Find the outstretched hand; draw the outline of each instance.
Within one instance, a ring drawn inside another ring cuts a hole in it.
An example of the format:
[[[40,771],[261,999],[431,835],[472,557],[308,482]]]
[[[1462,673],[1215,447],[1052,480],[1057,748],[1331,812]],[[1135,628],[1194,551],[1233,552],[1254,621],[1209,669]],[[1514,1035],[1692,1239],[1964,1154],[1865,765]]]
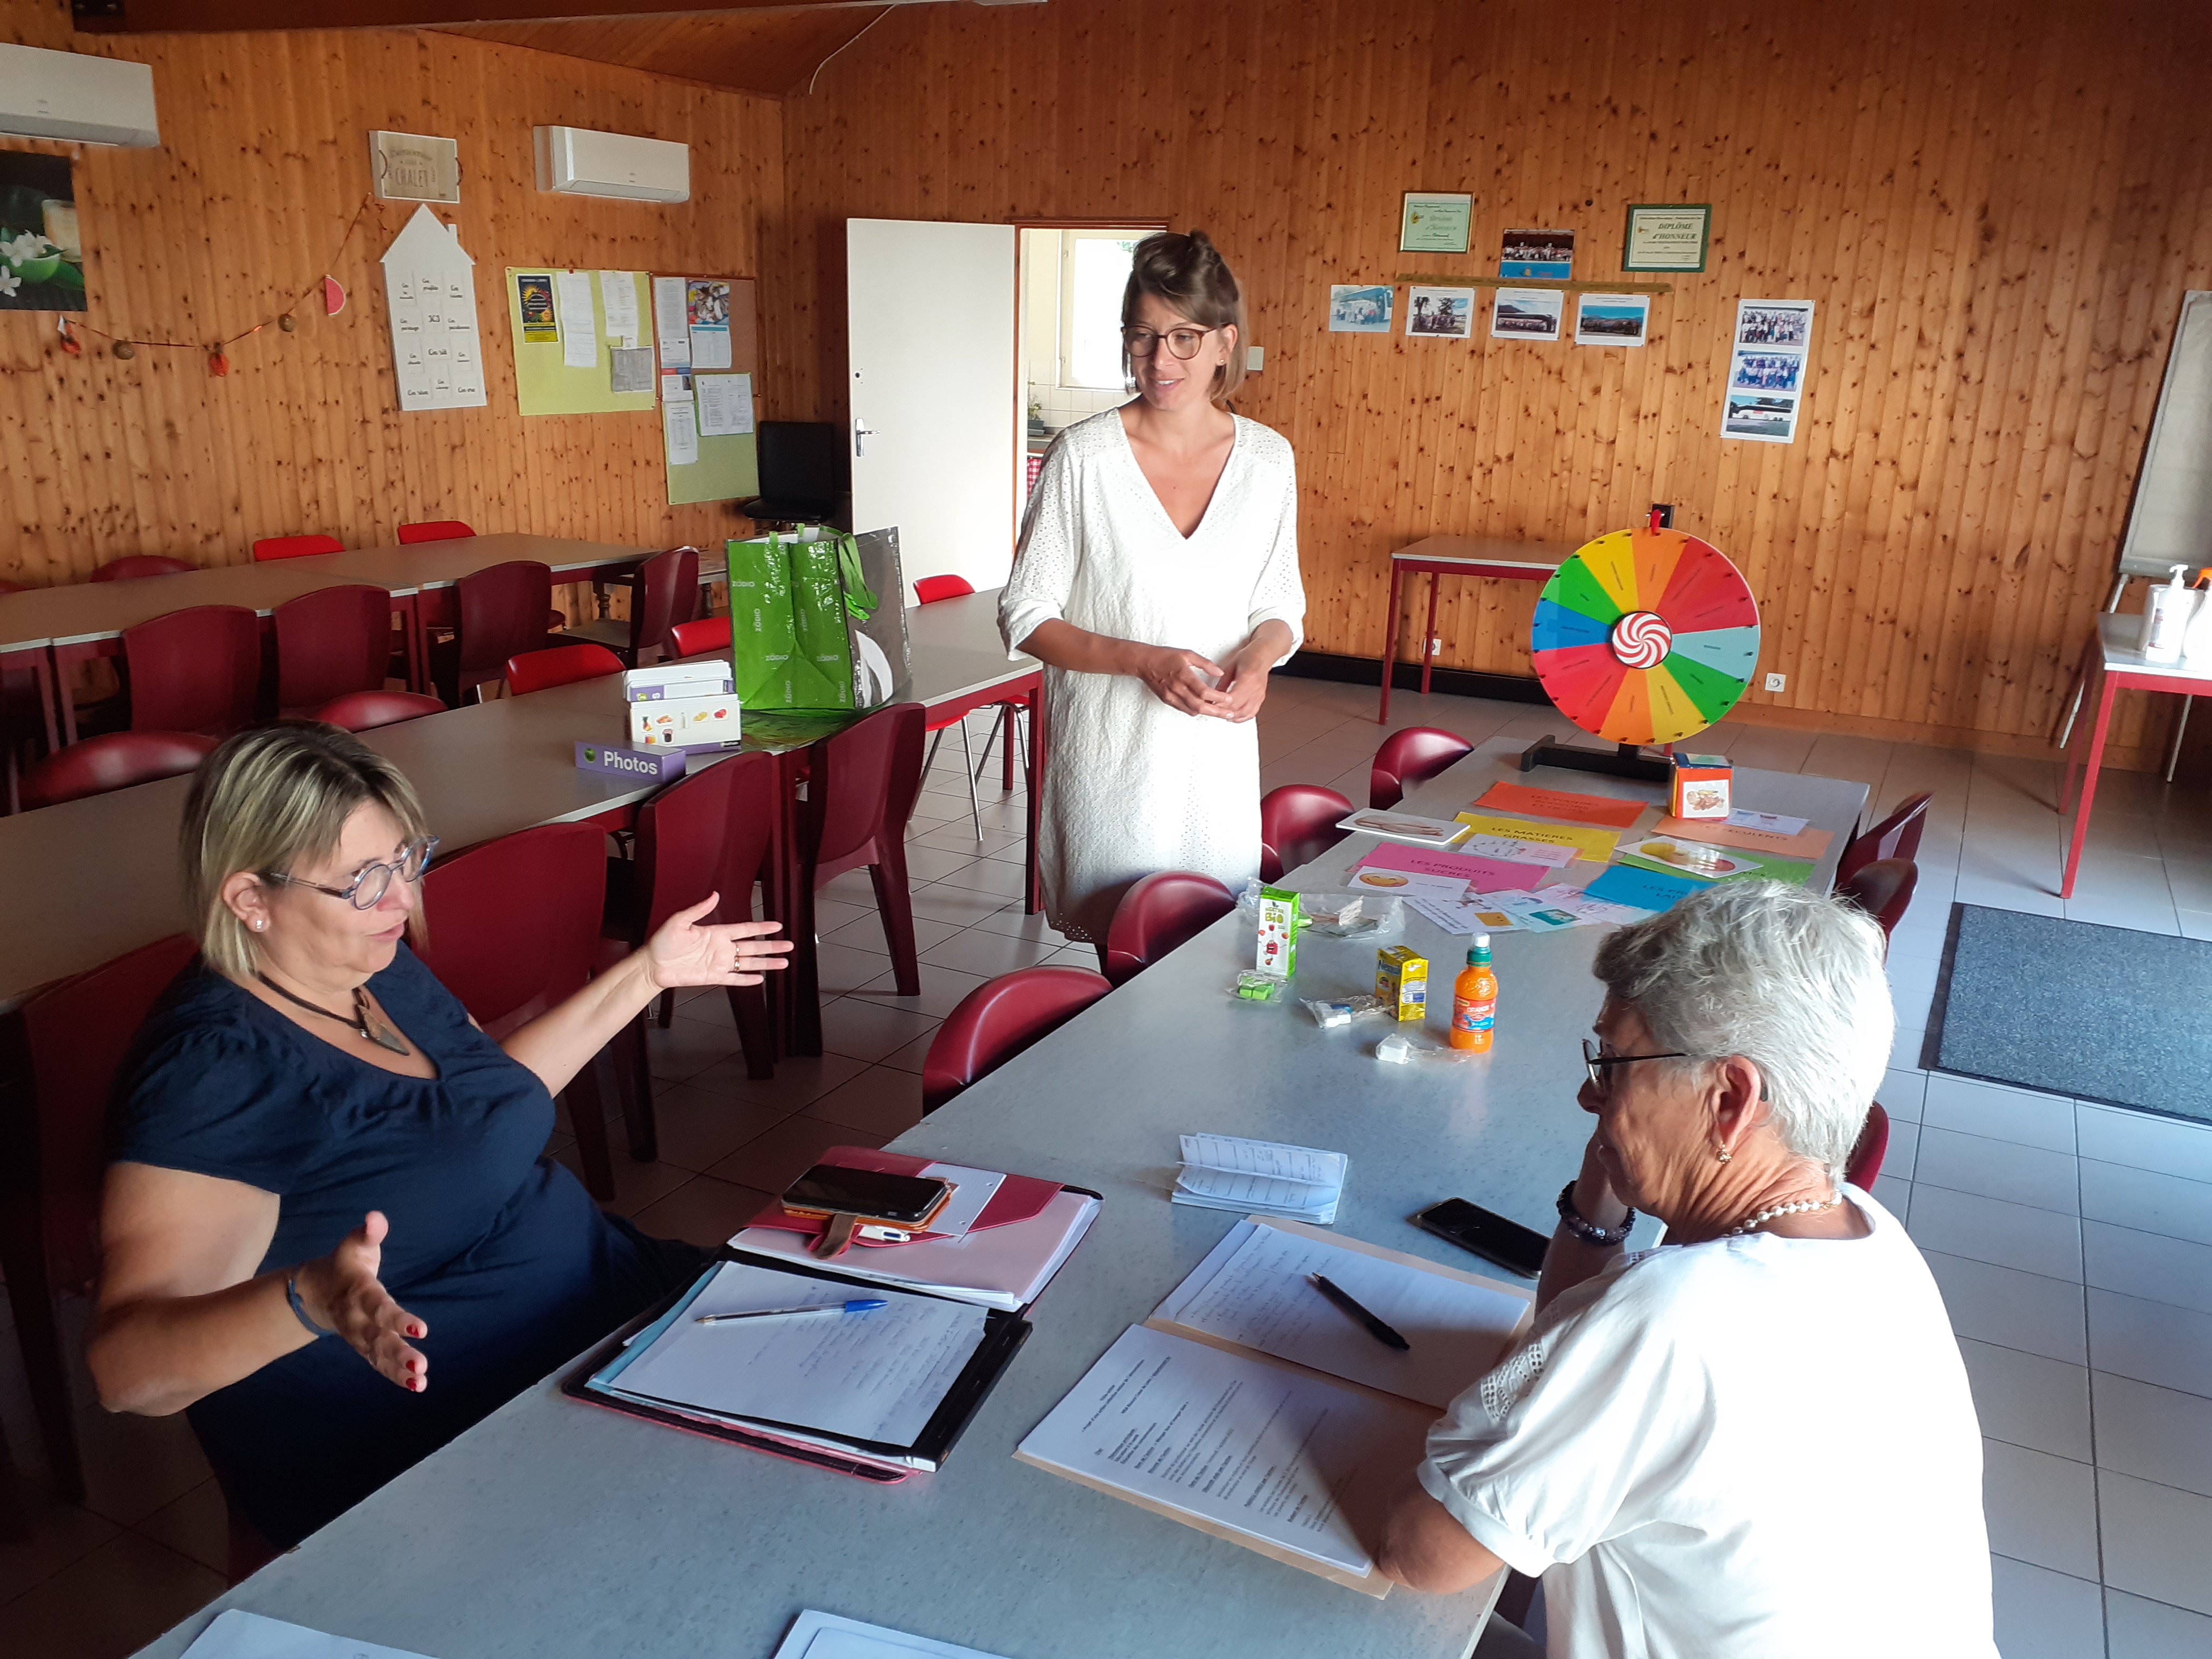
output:
[[[380,1283],[381,1243],[390,1227],[383,1212],[373,1211],[328,1256],[301,1267],[295,1279],[303,1307],[316,1323],[333,1329],[382,1375],[399,1386],[418,1393],[427,1389],[427,1359],[408,1340],[428,1336],[427,1323],[402,1309]]]
[[[645,945],[647,975],[655,991],[702,985],[750,986],[761,983],[766,971],[784,969],[792,942],[769,937],[780,932],[781,923],[771,921],[702,926],[700,919],[712,913],[720,902],[720,893],[711,893],[702,902],[672,915]]]

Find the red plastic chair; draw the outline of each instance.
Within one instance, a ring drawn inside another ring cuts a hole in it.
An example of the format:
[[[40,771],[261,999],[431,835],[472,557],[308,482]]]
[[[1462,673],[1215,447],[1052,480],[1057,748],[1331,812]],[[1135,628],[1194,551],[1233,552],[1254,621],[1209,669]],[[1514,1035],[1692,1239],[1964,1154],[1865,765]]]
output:
[[[869,870],[900,996],[918,996],[921,991],[904,835],[921,790],[925,712],[919,703],[899,703],[873,711],[843,731],[811,746],[807,799],[798,805],[796,829],[797,873],[787,927],[795,946],[789,970],[795,1052],[810,1055],[820,1053],[818,974],[814,951],[813,893],[844,872],[866,866]]]
[[[251,546],[255,562],[264,562],[345,551],[343,543],[337,538],[325,534],[301,534],[256,539]]]
[[[195,733],[162,731],[131,731],[91,737],[55,752],[25,771],[21,786],[22,807],[31,810],[191,772],[216,745],[216,738]]]
[[[965,996],[931,1040],[924,1065],[922,1111],[925,1117],[986,1075],[1073,1018],[1113,988],[1104,977],[1090,970],[1067,966],[1034,966],[995,978]]]
[[[623,661],[609,647],[588,642],[533,651],[509,659],[506,665],[506,677],[511,695],[520,696],[566,684],[622,673]]]
[[[1849,878],[1838,884],[1833,890],[1838,897],[1845,898],[1875,918],[1881,926],[1886,944],[1908,908],[1917,884],[1917,866],[1908,859],[1891,858],[1864,865]]]
[[[684,546],[668,550],[641,562],[631,579],[629,621],[586,621],[567,630],[573,636],[594,641],[615,652],[627,669],[642,665],[647,653],[666,647],[672,653],[672,635],[674,626],[691,619],[699,603],[698,549]]]
[[[544,648],[550,642],[544,623],[551,606],[552,575],[547,564],[513,560],[464,576],[459,580],[457,628],[453,636],[434,641],[431,648],[431,676],[435,690],[449,706],[458,705],[463,693],[503,678],[508,659]]]
[[[272,614],[277,665],[276,704],[281,714],[293,714],[317,708],[348,693],[383,690],[390,659],[392,599],[387,591],[372,586],[349,585],[319,589],[275,606]]]
[[[106,563],[95,569],[87,580],[93,581],[132,580],[191,571],[199,568],[189,562],[164,556],[141,555],[125,556]]]
[[[1457,734],[1439,728],[1413,727],[1396,732],[1377,748],[1370,772],[1370,809],[1382,810],[1399,805],[1407,789],[1437,775],[1471,751],[1473,745]]]
[[[1881,1169],[1889,1138],[1889,1118],[1884,1109],[1877,1102],[1870,1106],[1865,1125],[1847,1160],[1845,1179],[1849,1183],[1870,1193]]]
[[[445,711],[446,705],[437,698],[422,694],[381,690],[349,693],[312,711],[308,718],[358,732]]]
[[[1261,879],[1272,883],[1337,844],[1351,832],[1335,827],[1354,810],[1349,799],[1334,789],[1315,784],[1291,784],[1272,790],[1261,800]]]
[[[672,655],[680,658],[696,656],[711,652],[728,650],[732,644],[731,622],[727,617],[701,618],[673,624],[669,632]]]
[[[113,1076],[130,1040],[164,989],[197,953],[194,941],[179,934],[157,941],[38,994],[21,1012],[32,1087],[0,1091],[0,1271],[4,1273],[34,1407],[47,1443],[52,1485],[65,1501],[82,1502],[84,1487],[53,1297],[83,1292],[98,1270],[98,1217],[107,1156],[106,1132]]]
[[[636,818],[634,861],[609,859],[606,933],[626,951],[640,947],[671,915],[715,892],[721,899],[709,922],[732,922],[752,918],[754,887],[761,884],[770,916],[780,908],[775,884],[780,769],[774,756],[755,753],[735,756],[685,775],[647,800]],[[727,994],[750,1079],[773,1078],[775,1037],[767,987],[729,988]],[[632,1151],[642,1159],[654,1157],[651,1079],[647,1065],[639,1063],[630,1088],[637,1103]],[[662,998],[659,1024],[667,1026],[674,998]],[[641,1151],[635,1134],[646,1137]]]
[[[1143,877],[1125,892],[1109,923],[1104,976],[1117,988],[1236,908],[1235,898],[1223,884],[1210,876],[1188,872],[1164,872]]]
[[[589,824],[556,823],[501,837],[433,865],[424,877],[425,963],[494,1041],[502,1037],[581,990],[591,976],[599,942],[605,888],[605,833]],[[584,1065],[564,1091],[588,1189],[603,1200],[615,1195],[602,1098],[593,1062]]]
[[[260,623],[253,611],[241,606],[212,605],[185,608],[122,630],[121,637],[132,731],[195,732],[222,736],[252,723],[256,719],[261,668]]]
[[[397,531],[399,544],[409,545],[446,540],[472,538],[477,533],[465,523],[457,520],[437,520],[401,524]]]
[[[957,574],[939,574],[918,579],[915,586],[918,604],[926,605],[948,599],[972,595],[975,591],[971,584]]]
[[[1851,841],[1839,857],[1836,879],[1839,886],[1870,863],[1885,859],[1915,860],[1933,793],[1924,792],[1906,799],[1887,819]]]

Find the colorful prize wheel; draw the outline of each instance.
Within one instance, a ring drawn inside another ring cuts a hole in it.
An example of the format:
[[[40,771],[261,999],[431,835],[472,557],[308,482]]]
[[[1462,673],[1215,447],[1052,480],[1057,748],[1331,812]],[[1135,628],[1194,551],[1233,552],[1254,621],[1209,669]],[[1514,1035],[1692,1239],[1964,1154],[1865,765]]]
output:
[[[1532,641],[1535,673],[1555,706],[1580,727],[1611,741],[1629,744],[1677,743],[1723,718],[1747,688],[1758,657],[1760,616],[1745,578],[1717,548],[1673,528],[1612,532],[1585,544],[1561,565],[1543,590],[1535,610]]]

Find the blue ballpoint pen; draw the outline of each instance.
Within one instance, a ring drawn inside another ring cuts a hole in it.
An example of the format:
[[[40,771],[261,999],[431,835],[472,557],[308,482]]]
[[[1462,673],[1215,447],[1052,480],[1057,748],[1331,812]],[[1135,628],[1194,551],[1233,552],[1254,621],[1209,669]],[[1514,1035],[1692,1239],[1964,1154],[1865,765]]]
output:
[[[707,1325],[763,1317],[870,1311],[889,1305],[885,1299],[852,1299],[842,1303],[789,1308],[713,1314],[695,1318],[694,1324]]]

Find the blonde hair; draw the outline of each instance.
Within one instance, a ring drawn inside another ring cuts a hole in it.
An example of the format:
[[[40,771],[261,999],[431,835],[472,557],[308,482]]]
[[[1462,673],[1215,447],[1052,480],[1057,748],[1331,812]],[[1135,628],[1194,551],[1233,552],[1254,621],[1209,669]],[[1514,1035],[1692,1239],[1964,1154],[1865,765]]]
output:
[[[285,720],[239,732],[222,743],[196,770],[184,810],[180,848],[187,907],[206,962],[232,979],[248,979],[257,969],[255,936],[222,899],[223,885],[238,872],[284,872],[325,858],[335,849],[353,812],[364,805],[380,805],[399,824],[404,839],[425,834],[421,803],[404,775],[351,733],[336,726],[303,720]]]
[[[1152,295],[1182,315],[1210,331],[1233,327],[1237,339],[1224,362],[1218,367],[1210,398],[1218,404],[1226,400],[1244,379],[1245,310],[1239,284],[1206,233],[1197,230],[1186,233],[1159,232],[1146,238],[1136,247],[1122,304],[1122,327],[1135,325],[1135,311],[1143,295]],[[1131,372],[1126,345],[1123,351],[1124,373]]]

